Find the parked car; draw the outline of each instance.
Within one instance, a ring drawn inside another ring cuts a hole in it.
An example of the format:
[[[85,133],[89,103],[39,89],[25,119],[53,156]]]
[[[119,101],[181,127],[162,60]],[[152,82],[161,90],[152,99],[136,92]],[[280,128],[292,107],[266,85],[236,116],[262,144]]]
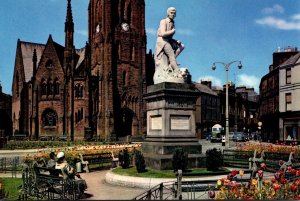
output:
[[[211,132],[206,132],[205,135],[206,140],[210,140],[211,138]]]
[[[257,132],[253,132],[250,134],[250,138],[251,140],[255,140],[256,141],[257,140],[261,140],[261,134]]]
[[[245,133],[241,132],[234,132],[232,138],[233,141],[244,141],[242,142],[247,141],[249,140],[248,137]]]

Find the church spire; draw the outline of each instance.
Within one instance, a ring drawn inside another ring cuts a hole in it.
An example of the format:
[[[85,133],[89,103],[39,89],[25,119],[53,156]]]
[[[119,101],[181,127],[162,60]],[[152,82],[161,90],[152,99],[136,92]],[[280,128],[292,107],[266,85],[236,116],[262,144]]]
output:
[[[67,0],[67,12],[65,24],[65,48],[68,49],[72,49],[73,47],[74,30],[74,26],[72,12],[71,4],[71,0]]]

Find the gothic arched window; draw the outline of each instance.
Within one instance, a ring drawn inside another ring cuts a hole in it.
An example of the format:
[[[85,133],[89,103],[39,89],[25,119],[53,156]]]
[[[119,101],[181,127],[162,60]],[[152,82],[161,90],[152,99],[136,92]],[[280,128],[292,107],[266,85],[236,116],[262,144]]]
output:
[[[54,64],[53,66],[53,62],[50,58],[46,63],[46,67],[49,68],[53,68]]]
[[[47,93],[47,85],[45,80],[43,79],[41,82],[41,95],[46,95]]]
[[[46,127],[55,127],[57,124],[58,116],[57,118],[57,113],[53,110],[48,108],[48,109],[45,110],[42,114],[42,118],[43,126]]]
[[[47,89],[48,95],[53,95],[53,85],[51,80],[48,81]]]
[[[75,87],[75,97],[78,98],[82,98],[83,96],[83,85],[79,84],[78,83]]]
[[[54,95],[59,95],[59,86],[60,88],[58,78],[56,78],[54,84]]]
[[[123,86],[126,86],[127,85],[126,80],[126,75],[127,77],[126,73],[127,75],[126,71],[123,71],[122,79],[123,81]]]

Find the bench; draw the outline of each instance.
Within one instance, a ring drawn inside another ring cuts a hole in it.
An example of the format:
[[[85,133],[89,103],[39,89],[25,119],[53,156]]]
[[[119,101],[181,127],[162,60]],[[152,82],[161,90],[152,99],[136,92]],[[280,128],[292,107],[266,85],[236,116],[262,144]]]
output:
[[[61,170],[52,168],[34,166],[35,180],[34,182],[35,186],[34,185],[35,191],[35,197],[43,199],[44,198],[51,199],[49,200],[58,199],[68,199],[75,200],[81,197],[82,196],[82,192],[78,189],[78,186],[75,179],[71,179],[69,178],[65,179],[63,178]]]
[[[223,152],[223,160],[224,166],[234,167],[245,168],[249,169],[249,158],[253,156],[254,152],[255,151],[244,151],[238,150],[224,149]]]
[[[87,173],[88,171],[89,173],[90,165],[95,164],[99,164],[99,167],[104,165],[106,163],[110,163],[112,165],[113,160],[113,156],[112,152],[106,152],[108,153],[104,153],[86,154],[80,154],[79,153],[81,162],[84,166],[83,170],[84,169]]]

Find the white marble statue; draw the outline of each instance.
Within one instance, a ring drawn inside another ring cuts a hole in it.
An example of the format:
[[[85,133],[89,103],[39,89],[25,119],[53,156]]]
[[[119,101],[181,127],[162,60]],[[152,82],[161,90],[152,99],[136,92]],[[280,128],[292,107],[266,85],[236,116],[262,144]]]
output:
[[[176,15],[176,10],[173,6],[167,9],[167,17],[161,20],[157,33],[157,37],[155,55],[155,73],[153,78],[154,80],[154,85],[163,82],[172,82],[183,83],[187,82],[187,76],[191,76],[186,68],[182,69],[179,69],[176,58],[184,49],[184,45],[181,41],[173,39],[173,35],[175,34],[175,28],[174,19]]]

